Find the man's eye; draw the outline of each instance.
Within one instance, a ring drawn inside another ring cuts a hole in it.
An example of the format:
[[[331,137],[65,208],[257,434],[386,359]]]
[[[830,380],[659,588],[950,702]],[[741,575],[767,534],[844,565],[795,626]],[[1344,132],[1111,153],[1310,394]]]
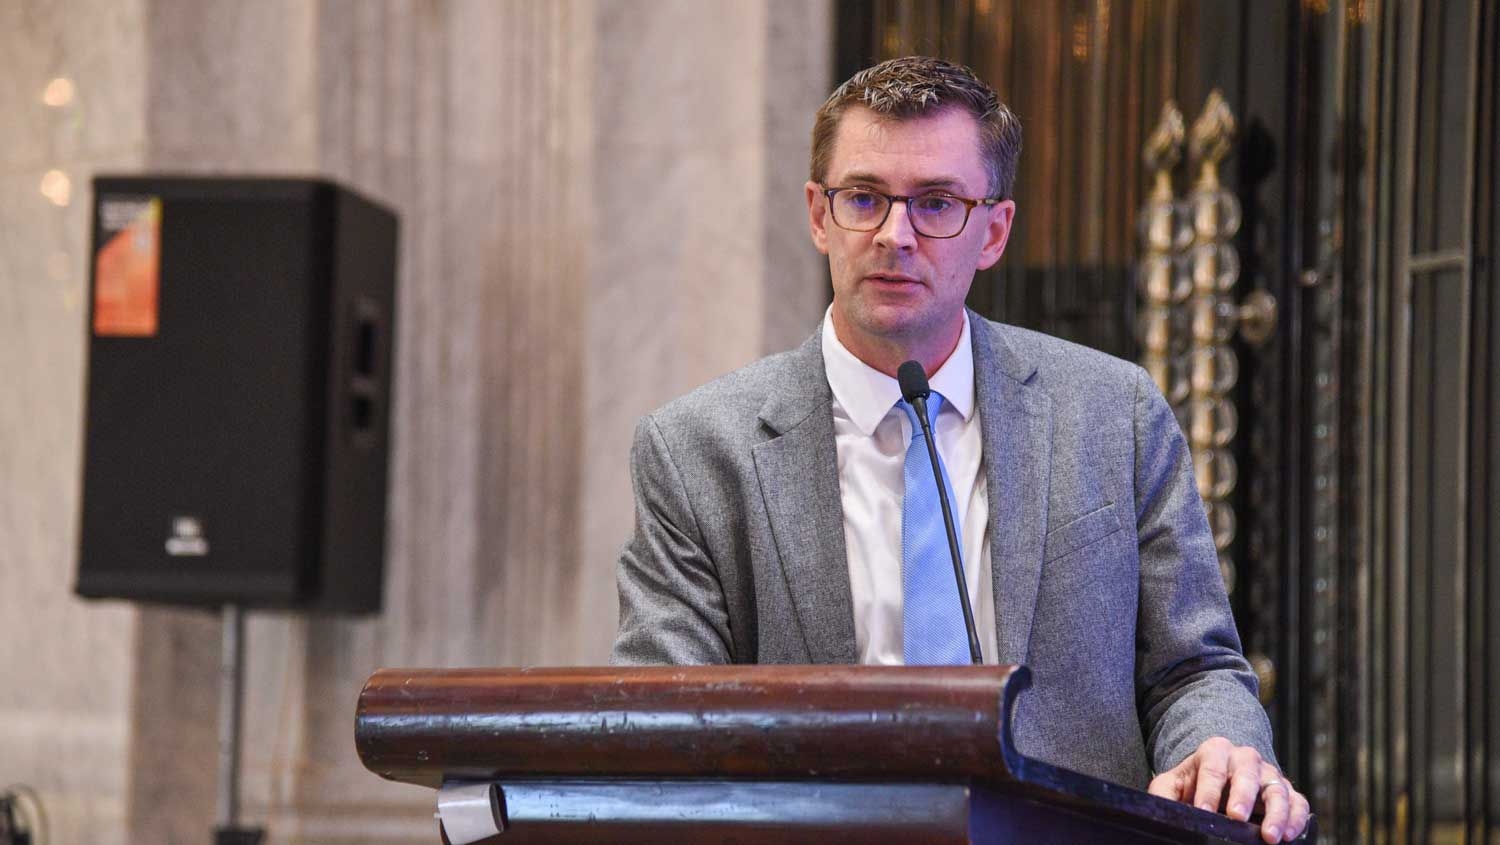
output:
[[[880,197],[873,193],[861,191],[848,191],[846,201],[852,208],[863,211],[872,210],[878,207],[881,201]]]
[[[956,202],[951,198],[941,195],[928,195],[916,199],[913,203],[917,211],[926,214],[942,214],[956,206]]]

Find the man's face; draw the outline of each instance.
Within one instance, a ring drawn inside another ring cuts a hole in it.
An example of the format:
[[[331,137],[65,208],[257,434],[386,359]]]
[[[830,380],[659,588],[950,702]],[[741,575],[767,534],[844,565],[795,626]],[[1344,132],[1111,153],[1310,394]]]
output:
[[[896,348],[919,354],[934,352],[945,358],[962,329],[962,307],[976,271],[994,265],[1003,254],[1015,206],[1009,200],[992,207],[976,206],[961,234],[949,239],[935,239],[916,234],[903,203],[895,202],[881,228],[866,232],[848,231],[834,223],[822,188],[863,187],[886,194],[908,196],[939,192],[974,200],[988,195],[988,177],[981,154],[978,121],[960,108],[908,120],[889,120],[859,106],[845,112],[838,127],[824,187],[809,181],[805,187],[813,242],[829,259],[834,293],[832,318],[840,339],[857,357],[870,350]]]

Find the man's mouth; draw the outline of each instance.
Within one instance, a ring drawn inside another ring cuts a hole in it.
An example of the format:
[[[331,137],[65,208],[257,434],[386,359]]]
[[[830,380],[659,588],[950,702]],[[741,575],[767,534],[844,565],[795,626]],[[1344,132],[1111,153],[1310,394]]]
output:
[[[897,285],[906,284],[921,284],[920,280],[916,277],[897,273],[876,273],[867,275],[865,279],[869,281],[886,284],[893,284]]]

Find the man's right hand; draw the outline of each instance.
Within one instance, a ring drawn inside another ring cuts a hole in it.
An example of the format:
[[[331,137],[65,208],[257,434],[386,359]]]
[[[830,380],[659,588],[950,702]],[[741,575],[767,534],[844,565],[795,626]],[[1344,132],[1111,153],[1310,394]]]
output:
[[[1222,812],[1230,818],[1242,821],[1249,820],[1258,799],[1264,802],[1264,815],[1261,821],[1262,839],[1268,844],[1296,839],[1305,830],[1311,814],[1309,803],[1274,765],[1264,760],[1254,747],[1234,745],[1225,738],[1215,737],[1208,740],[1174,768],[1160,774],[1150,782],[1148,790],[1151,794],[1192,805],[1211,812]]]

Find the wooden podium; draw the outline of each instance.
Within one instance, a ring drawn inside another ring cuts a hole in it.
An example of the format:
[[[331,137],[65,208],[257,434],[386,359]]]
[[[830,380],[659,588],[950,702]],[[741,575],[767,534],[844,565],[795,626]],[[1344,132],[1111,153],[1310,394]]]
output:
[[[441,840],[502,845],[530,843],[989,843],[1012,842],[1259,843],[1258,827],[1022,757],[1013,744],[1010,727],[1013,704],[1030,679],[1024,667],[715,666],[697,667],[426,670],[381,670],[372,676],[359,697],[355,743],[365,767],[387,779],[438,788]],[[480,839],[471,822],[477,806],[492,828]]]

